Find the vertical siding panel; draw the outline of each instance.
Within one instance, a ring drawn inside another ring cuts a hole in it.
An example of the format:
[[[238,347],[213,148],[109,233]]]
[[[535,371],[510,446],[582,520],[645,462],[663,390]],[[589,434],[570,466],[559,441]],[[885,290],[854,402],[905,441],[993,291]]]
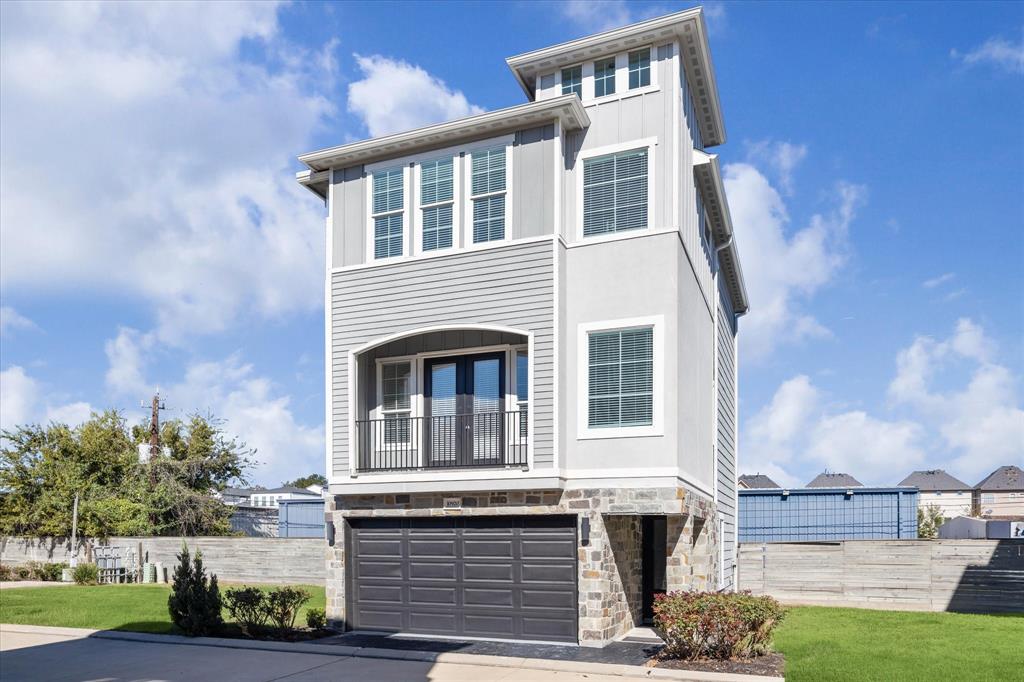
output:
[[[737,461],[736,456],[735,430],[737,417],[737,398],[735,394],[736,368],[734,364],[733,345],[735,330],[733,311],[728,292],[722,278],[718,294],[718,375],[717,387],[718,417],[717,429],[718,487],[718,508],[723,517],[724,525],[722,541],[724,545],[724,565],[725,587],[732,587],[733,569],[736,561],[735,550],[736,528],[736,498],[735,481]]]

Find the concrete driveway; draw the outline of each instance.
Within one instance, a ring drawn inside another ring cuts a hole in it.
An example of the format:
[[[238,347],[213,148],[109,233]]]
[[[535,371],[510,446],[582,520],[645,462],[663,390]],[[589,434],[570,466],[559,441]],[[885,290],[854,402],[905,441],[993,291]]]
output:
[[[290,682],[329,680],[336,682],[576,682],[624,682],[622,677],[588,673],[492,667],[488,666],[332,656],[316,654],[113,640],[97,638],[68,630],[59,633],[19,631],[17,626],[4,626],[0,633],[0,681],[9,682],[48,680],[56,681],[117,680],[146,681],[183,681],[208,680],[248,682],[286,679]]]

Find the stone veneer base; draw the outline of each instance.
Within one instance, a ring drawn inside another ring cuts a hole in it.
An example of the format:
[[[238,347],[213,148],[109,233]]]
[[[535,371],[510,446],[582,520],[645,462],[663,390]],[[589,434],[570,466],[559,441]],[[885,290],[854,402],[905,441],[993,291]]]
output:
[[[345,534],[347,519],[393,517],[576,515],[578,529],[581,518],[590,518],[589,544],[577,546],[578,625],[580,645],[602,646],[625,634],[639,621],[641,605],[641,568],[640,515],[663,515],[667,517],[666,586],[668,591],[716,589],[719,554],[715,504],[707,497],[684,487],[664,488],[610,488],[528,491],[496,491],[481,493],[338,495],[327,498],[327,515],[335,524],[334,546],[327,546],[327,617],[337,627],[345,628]],[[444,510],[443,497],[462,497],[462,509]]]

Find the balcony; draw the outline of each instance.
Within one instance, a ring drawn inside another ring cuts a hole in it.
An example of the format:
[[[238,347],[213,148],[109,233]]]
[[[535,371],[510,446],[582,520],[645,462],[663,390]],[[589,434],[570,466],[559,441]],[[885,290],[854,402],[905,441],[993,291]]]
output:
[[[361,473],[486,468],[525,468],[528,464],[527,449],[528,413],[525,407],[514,411],[479,412],[460,414],[441,414],[422,417],[394,416],[356,421],[357,470]]]

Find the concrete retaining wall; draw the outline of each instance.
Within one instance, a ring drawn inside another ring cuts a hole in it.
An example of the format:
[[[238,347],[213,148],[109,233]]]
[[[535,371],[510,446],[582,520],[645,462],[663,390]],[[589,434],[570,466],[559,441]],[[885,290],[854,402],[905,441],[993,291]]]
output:
[[[1024,540],[977,540],[891,541],[849,541],[829,543],[745,543],[740,545],[739,588],[773,596],[785,603],[906,610],[985,612],[1024,612]]]
[[[149,561],[162,562],[169,572],[176,562],[176,555],[185,540],[191,552],[202,551],[205,565],[222,582],[240,582],[325,584],[325,556],[326,542],[320,538],[197,537],[112,537],[107,544],[136,549],[141,542],[144,558]],[[23,564],[30,561],[51,562],[68,562],[70,558],[70,541],[66,539],[42,538],[0,537],[0,563],[11,565]],[[86,557],[86,541],[80,541],[79,557]]]

